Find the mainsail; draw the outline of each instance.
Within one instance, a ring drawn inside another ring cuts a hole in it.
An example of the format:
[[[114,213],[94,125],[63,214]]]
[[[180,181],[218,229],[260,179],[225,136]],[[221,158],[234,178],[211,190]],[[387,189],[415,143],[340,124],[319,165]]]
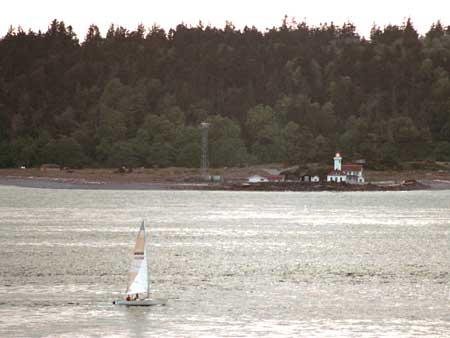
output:
[[[128,295],[133,295],[139,293],[148,293],[149,284],[148,283],[148,269],[146,247],[146,232],[145,221],[143,221],[140,228],[136,241],[133,258],[129,272],[127,292]]]

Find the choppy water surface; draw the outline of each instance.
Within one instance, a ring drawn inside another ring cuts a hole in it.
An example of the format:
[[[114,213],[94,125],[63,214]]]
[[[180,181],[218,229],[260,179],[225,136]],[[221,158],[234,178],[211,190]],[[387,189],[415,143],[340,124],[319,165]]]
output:
[[[413,336],[450,337],[450,191],[336,193],[214,192],[182,191],[113,191],[59,190],[0,187],[0,337],[35,336],[63,337],[88,336],[140,337],[145,336],[194,337],[209,336],[269,337],[318,336],[409,337]],[[126,283],[128,266],[139,222],[144,216],[151,226],[152,244],[150,251],[152,290],[156,296],[169,298],[168,307],[126,308],[111,305],[112,300],[122,296]]]

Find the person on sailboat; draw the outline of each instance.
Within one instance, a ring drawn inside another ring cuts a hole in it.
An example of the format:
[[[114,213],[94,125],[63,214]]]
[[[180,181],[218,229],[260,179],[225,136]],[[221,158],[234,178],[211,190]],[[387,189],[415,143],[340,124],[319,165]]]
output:
[[[137,292],[134,298],[134,300],[138,300],[139,299],[139,295]]]
[[[131,301],[131,296],[128,294],[126,298],[127,301]]]

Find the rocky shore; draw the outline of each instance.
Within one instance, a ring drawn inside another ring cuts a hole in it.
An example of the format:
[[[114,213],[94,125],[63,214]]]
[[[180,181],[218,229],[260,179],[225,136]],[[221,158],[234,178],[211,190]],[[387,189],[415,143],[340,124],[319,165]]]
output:
[[[403,182],[399,184],[379,185],[369,183],[360,185],[328,183],[281,182],[273,183],[258,183],[254,184],[242,183],[233,183],[229,184],[219,183],[185,183],[163,182],[159,183],[155,182],[99,182],[76,179],[63,179],[43,177],[26,177],[0,176],[0,185],[16,186],[30,188],[59,189],[88,189],[119,190],[188,190],[233,191],[334,191],[338,192],[353,191],[401,191],[435,189],[450,189],[450,181],[436,183],[432,181],[424,183],[413,180]]]
[[[294,182],[285,182],[269,183],[271,182],[252,184],[230,185],[228,186],[224,185],[223,190],[237,190],[260,191],[397,191],[420,190],[430,189],[432,186],[413,180],[408,180],[399,184],[381,185],[371,184],[373,183],[361,184],[331,183],[331,182],[316,183]]]

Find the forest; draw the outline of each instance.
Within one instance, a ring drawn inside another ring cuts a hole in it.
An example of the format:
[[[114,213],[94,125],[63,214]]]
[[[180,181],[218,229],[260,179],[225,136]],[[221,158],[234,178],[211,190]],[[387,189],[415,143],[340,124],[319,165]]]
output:
[[[69,167],[166,167],[171,166],[196,167],[200,165],[201,139],[200,122],[209,122],[209,162],[212,167],[235,166],[274,162],[301,164],[312,162],[329,162],[337,149],[348,159],[366,159],[369,166],[376,168],[396,168],[401,162],[419,160],[450,161],[450,28],[436,22],[424,36],[419,35],[410,19],[401,25],[373,26],[369,38],[359,37],[354,24],[310,26],[285,17],[278,26],[261,32],[253,26],[237,30],[230,21],[222,28],[204,26],[201,22],[195,27],[181,24],[167,31],[154,24],[150,29],[140,25],[133,31],[112,24],[103,37],[96,25],[91,25],[81,40],[69,25],[55,19],[44,33],[12,27],[0,40],[0,167],[35,166],[50,162]]]

